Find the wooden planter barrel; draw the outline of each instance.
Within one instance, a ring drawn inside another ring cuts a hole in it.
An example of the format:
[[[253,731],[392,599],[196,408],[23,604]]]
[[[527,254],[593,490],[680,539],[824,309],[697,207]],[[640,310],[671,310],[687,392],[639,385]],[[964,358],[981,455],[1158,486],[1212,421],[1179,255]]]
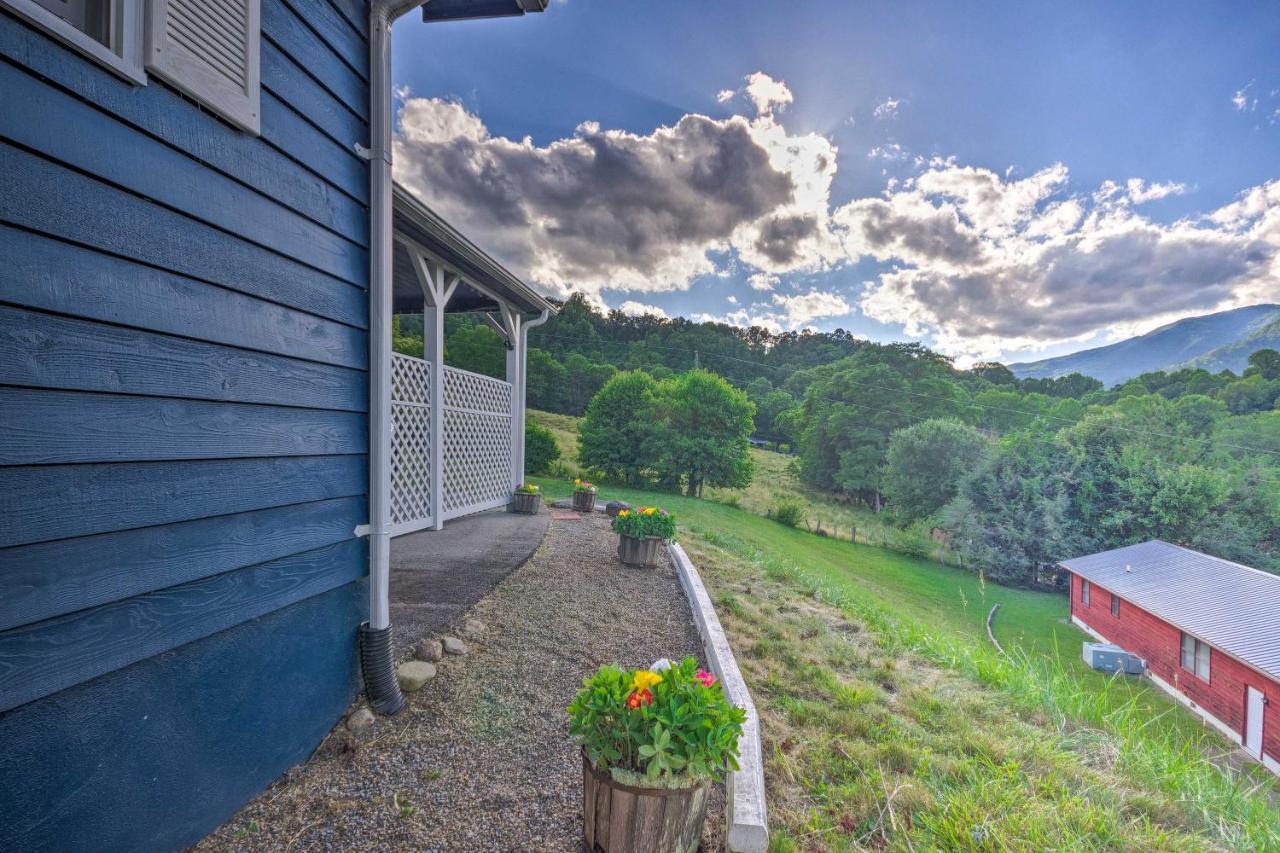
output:
[[[539,511],[541,500],[541,495],[536,493],[524,493],[516,492],[513,497],[512,510],[514,512],[524,514],[535,514]]]
[[[652,567],[656,565],[659,550],[663,540],[659,537],[636,537],[619,534],[618,556],[625,565],[641,567]]]
[[[586,513],[593,512],[596,501],[597,493],[593,491],[575,491],[573,494],[573,507],[575,511]]]
[[[614,781],[608,771],[599,771],[583,754],[583,798],[584,838],[587,851],[613,853],[692,853],[698,849],[705,820],[709,788],[708,782],[686,789],[663,789],[635,787]]]

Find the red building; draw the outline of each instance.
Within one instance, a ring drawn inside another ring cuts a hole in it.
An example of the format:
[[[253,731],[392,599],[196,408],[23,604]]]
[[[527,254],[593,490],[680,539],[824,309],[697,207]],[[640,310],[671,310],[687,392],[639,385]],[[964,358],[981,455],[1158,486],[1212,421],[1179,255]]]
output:
[[[1115,644],[1143,659],[1152,680],[1274,772],[1280,775],[1280,576],[1159,541],[1153,541],[1064,561],[1061,565],[1070,575],[1070,609],[1073,622],[1096,638]]]

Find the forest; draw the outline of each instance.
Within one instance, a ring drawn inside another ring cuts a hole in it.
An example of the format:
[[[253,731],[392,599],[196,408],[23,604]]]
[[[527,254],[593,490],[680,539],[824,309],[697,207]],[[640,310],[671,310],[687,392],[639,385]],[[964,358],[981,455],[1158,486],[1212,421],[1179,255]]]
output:
[[[1189,369],[1145,374],[1111,388],[1086,376],[1019,380],[1004,365],[989,363],[958,370],[949,358],[918,344],[876,344],[841,331],[776,333],[687,320],[600,312],[575,296],[546,325],[531,331],[527,398],[530,408],[585,417],[582,423],[583,460],[606,478],[698,494],[704,485],[739,485],[752,475],[746,453],[748,437],[793,453],[801,480],[840,499],[863,503],[903,527],[915,527],[943,538],[966,565],[1004,583],[1032,586],[1045,583],[1056,560],[1156,537],[1270,571],[1280,570],[1280,353],[1267,348],[1253,353],[1243,374]],[[502,377],[505,353],[495,333],[470,317],[449,317],[445,357],[451,365]],[[397,317],[396,349],[421,355],[421,319]]]

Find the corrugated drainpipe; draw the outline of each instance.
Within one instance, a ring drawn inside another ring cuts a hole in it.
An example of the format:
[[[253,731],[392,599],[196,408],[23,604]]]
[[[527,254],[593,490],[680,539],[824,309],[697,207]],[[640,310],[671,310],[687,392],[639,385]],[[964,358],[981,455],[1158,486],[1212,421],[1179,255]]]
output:
[[[394,20],[424,4],[423,0],[373,0],[370,7],[370,235],[371,245],[369,337],[370,341],[369,488],[369,619],[360,628],[360,665],[367,695],[373,710],[383,714],[398,714],[405,702],[397,681],[394,667],[389,607],[391,421],[391,346],[393,229],[391,144],[392,130],[391,29]]]

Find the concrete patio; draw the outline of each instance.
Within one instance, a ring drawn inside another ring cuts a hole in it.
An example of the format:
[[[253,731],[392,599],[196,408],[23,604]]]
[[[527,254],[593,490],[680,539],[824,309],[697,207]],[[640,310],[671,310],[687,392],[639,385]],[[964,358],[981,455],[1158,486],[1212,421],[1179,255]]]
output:
[[[501,580],[529,559],[544,539],[550,519],[549,514],[524,515],[494,510],[450,521],[441,531],[422,531],[392,539],[390,588],[392,621],[397,658],[401,658],[418,638],[440,632],[488,593]]]

